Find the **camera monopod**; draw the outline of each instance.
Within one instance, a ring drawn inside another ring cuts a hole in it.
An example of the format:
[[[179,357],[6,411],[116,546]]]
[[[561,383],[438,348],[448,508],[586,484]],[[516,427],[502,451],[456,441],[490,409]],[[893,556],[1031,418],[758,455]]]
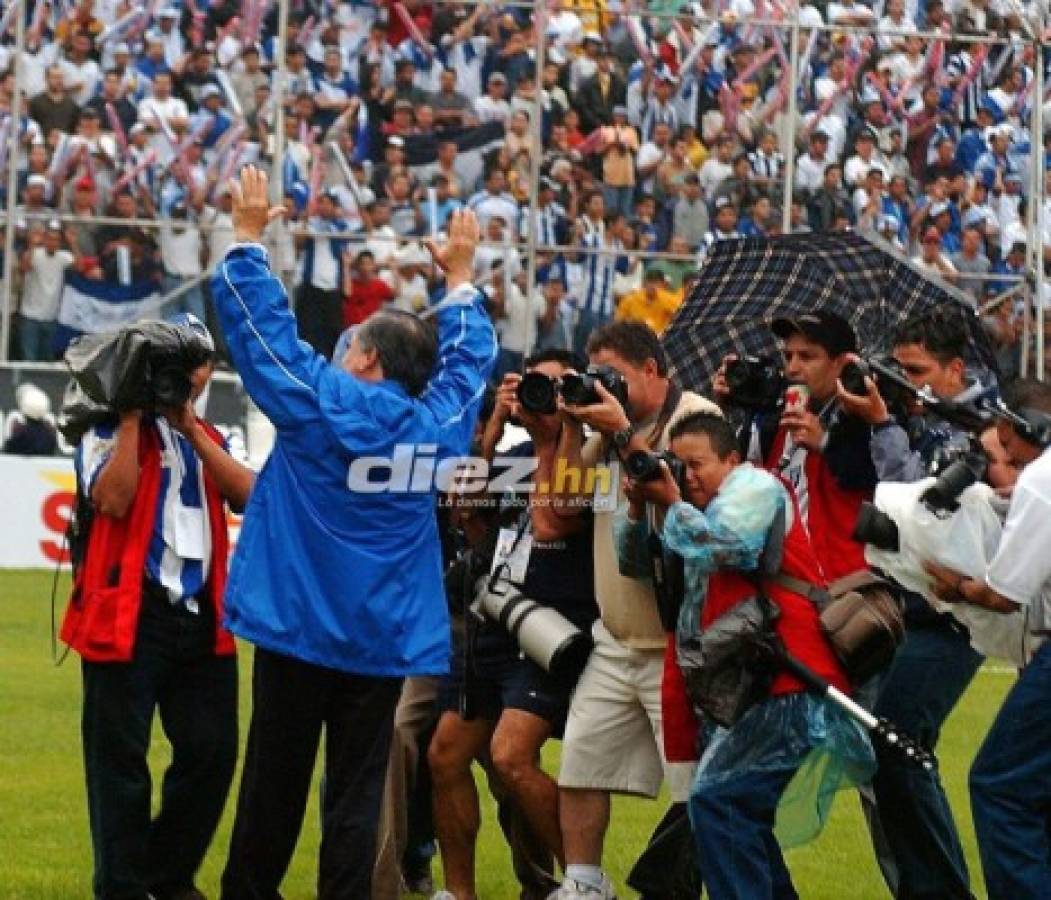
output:
[[[779,640],[759,640],[756,647],[769,658],[771,663],[785,670],[800,680],[811,694],[828,700],[860,724],[877,740],[884,746],[900,754],[929,773],[935,769],[937,762],[933,754],[922,747],[890,721],[873,715],[802,662],[788,654]]]

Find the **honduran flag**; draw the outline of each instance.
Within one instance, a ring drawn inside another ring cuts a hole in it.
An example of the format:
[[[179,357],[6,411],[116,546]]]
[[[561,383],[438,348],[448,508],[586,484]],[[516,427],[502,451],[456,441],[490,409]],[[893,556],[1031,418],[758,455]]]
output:
[[[161,318],[163,295],[156,281],[134,282],[128,285],[85,278],[72,272],[67,272],[65,285],[60,303],[55,338],[55,351],[61,355],[73,339],[83,334],[114,330],[140,320]]]

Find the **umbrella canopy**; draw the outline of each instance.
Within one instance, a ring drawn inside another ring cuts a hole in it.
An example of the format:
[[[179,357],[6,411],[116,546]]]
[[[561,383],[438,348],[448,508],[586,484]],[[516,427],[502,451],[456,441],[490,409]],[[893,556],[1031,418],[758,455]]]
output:
[[[768,329],[771,319],[823,309],[834,311],[853,324],[864,353],[888,351],[898,324],[914,315],[943,307],[957,308],[970,324],[972,363],[997,371],[992,346],[967,295],[943,283],[932,280],[884,241],[853,232],[830,232],[722,241],[715,243],[689,295],[662,338],[674,377],[682,387],[707,392],[725,354],[777,354],[777,342]]]

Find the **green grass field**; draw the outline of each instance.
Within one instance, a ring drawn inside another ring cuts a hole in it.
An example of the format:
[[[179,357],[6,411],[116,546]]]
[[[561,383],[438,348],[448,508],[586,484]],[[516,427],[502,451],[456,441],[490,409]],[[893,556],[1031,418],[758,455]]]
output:
[[[50,573],[13,572],[0,574],[0,869],[0,897],[21,900],[57,900],[90,897],[91,853],[86,817],[79,738],[79,662],[73,655],[58,669],[50,656]],[[829,825],[817,841],[787,854],[799,894],[807,900],[888,897],[876,869],[856,796],[846,792],[839,796]],[[949,722],[939,748],[942,772],[963,836],[976,893],[983,896],[966,788],[967,768],[1014,676],[1002,666],[983,669]],[[615,802],[613,821],[607,844],[606,866],[620,885],[666,804],[621,798]],[[479,895],[487,900],[510,900],[517,895],[506,850],[495,824],[492,804],[485,801],[479,855]],[[318,835],[316,790],[307,813],[299,847],[283,887],[286,900],[312,898]],[[215,896],[229,836],[233,807],[232,801],[198,880],[207,895]],[[167,760],[167,746],[158,726],[152,746],[155,780]],[[242,687],[247,686],[251,652],[247,647],[241,656]],[[242,688],[241,728],[243,738],[249,715],[247,692]],[[545,751],[545,763],[552,769],[557,761],[557,744]],[[64,580],[60,585],[60,610],[66,597]]]

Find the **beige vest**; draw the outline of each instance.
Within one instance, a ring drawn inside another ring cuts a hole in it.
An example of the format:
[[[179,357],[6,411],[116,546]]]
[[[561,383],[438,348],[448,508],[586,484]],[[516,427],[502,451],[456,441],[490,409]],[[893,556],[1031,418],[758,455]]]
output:
[[[664,650],[666,635],[661,623],[651,582],[621,576],[613,538],[613,512],[596,512],[594,516],[594,577],[596,598],[602,621],[609,633],[619,642],[633,649],[648,650]],[[639,429],[653,450],[660,451],[667,447],[669,429],[682,417],[697,412],[722,413],[715,404],[692,392],[684,392],[662,432],[655,434],[656,422],[651,424],[648,432],[645,427]],[[585,443],[582,454],[585,469],[603,460],[606,453],[604,437],[596,434]],[[619,483],[619,475],[616,483],[618,511],[627,504]]]

